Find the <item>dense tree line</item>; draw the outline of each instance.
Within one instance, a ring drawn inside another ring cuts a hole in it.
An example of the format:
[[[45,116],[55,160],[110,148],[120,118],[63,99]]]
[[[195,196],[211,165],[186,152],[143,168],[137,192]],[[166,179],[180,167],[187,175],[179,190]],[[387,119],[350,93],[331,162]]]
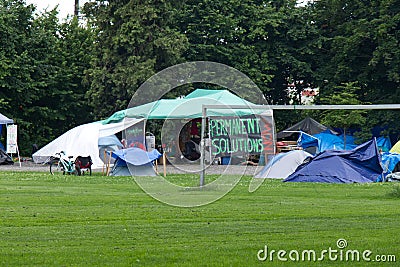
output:
[[[205,60],[219,62],[233,67],[246,74],[257,84],[270,104],[286,104],[299,98],[290,99],[286,90],[289,83],[294,85],[298,96],[305,87],[320,87],[320,95],[316,103],[331,103],[340,96],[344,103],[400,103],[400,0],[381,0],[375,1],[353,0],[319,0],[304,6],[297,6],[295,0],[255,1],[222,0],[136,1],[129,0],[113,1],[91,1],[82,8],[81,22],[76,17],[59,22],[56,9],[37,14],[34,6],[26,4],[24,0],[0,0],[0,112],[14,119],[18,125],[21,150],[28,154],[33,143],[41,146],[68,129],[76,125],[104,118],[118,110],[126,108],[133,93],[144,81],[162,69],[181,62]],[[366,138],[370,133],[370,129],[376,125],[386,126],[385,132],[395,134],[400,128],[399,111],[358,112],[355,128],[362,124]],[[278,130],[296,121],[311,112],[300,112],[295,114],[291,111],[276,113]],[[310,114],[320,120],[335,123],[330,113],[322,112]],[[175,95],[184,93],[189,89],[182,88]]]
[[[55,10],[50,11],[38,17],[34,16],[35,8],[31,5],[27,6],[24,1],[16,1],[0,0],[0,109],[2,113],[12,118],[19,127],[19,138],[20,150],[29,155],[32,144],[44,145],[67,129],[92,119],[91,110],[85,97],[88,87],[82,84],[83,74],[90,66],[91,56],[88,50],[93,43],[91,31],[79,26],[76,19],[60,24]]]

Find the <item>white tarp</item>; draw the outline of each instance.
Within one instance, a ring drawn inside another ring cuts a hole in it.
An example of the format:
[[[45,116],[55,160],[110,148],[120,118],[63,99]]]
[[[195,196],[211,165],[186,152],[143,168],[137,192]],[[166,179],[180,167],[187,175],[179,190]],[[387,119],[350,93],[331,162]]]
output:
[[[143,119],[139,119],[125,118],[122,122],[107,124],[104,125],[100,122],[94,122],[78,126],[68,131],[45,146],[32,155],[35,163],[44,163],[49,157],[53,156],[57,153],[63,151],[65,152],[67,156],[73,156],[74,158],[78,156],[91,156],[93,163],[92,168],[101,168],[104,164],[99,155],[98,140],[99,138],[109,136],[122,131],[134,125],[139,122],[143,121]]]

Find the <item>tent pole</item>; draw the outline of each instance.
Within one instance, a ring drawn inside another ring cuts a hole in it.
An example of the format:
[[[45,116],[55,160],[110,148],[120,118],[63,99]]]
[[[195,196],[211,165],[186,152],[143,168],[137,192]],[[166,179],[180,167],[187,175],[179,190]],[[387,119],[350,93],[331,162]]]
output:
[[[110,168],[112,153],[114,152],[110,151],[110,156],[109,154],[108,162],[106,170],[106,172],[105,176],[108,176],[110,172]]]
[[[19,151],[18,145],[18,143],[16,147],[17,148],[17,152],[19,163],[20,169],[22,167],[21,162]]]
[[[164,150],[163,152],[163,165],[164,177],[166,177],[166,155]]]
[[[204,186],[205,172],[205,142],[204,137],[205,133],[206,115],[206,109],[203,105],[202,110],[202,116],[201,133],[200,150],[201,148],[200,161],[200,187]]]
[[[103,155],[104,161],[103,160],[102,170],[102,174],[103,176],[105,171],[105,167],[107,160],[107,149],[105,149]],[[106,162],[104,162],[105,160]]]

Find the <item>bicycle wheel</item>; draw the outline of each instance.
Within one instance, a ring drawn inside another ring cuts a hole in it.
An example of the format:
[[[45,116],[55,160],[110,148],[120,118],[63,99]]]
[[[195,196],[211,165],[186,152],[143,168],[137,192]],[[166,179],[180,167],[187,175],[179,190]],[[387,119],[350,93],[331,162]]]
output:
[[[63,174],[64,176],[65,172],[64,167],[62,166],[58,160],[55,160],[51,162],[50,167],[50,173],[53,175],[59,174]]]

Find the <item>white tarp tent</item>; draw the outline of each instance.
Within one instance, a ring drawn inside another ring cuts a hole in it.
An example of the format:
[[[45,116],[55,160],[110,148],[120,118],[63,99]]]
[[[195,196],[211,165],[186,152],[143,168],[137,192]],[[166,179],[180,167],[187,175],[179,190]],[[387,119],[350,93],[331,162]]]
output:
[[[274,156],[270,161],[260,172],[255,175],[255,178],[286,178],[296,170],[298,166],[302,164],[307,157],[312,157],[311,154],[303,150],[295,150],[288,152],[284,153],[280,153]]]
[[[78,126],[68,131],[45,146],[32,155],[35,163],[43,163],[50,157],[61,151],[65,152],[67,156],[73,156],[74,158],[78,156],[91,156],[93,163],[92,168],[101,168],[104,164],[99,155],[99,151],[98,142],[99,138],[109,136],[118,133],[144,120],[143,119],[126,118],[122,121],[117,123],[104,124],[100,121],[86,124]]]
[[[1,137],[2,130],[2,126],[3,124],[7,125],[8,124],[12,124],[15,122],[11,119],[10,119],[2,114],[0,112],[0,135]],[[5,149],[2,143],[0,141],[0,148],[5,150]]]

